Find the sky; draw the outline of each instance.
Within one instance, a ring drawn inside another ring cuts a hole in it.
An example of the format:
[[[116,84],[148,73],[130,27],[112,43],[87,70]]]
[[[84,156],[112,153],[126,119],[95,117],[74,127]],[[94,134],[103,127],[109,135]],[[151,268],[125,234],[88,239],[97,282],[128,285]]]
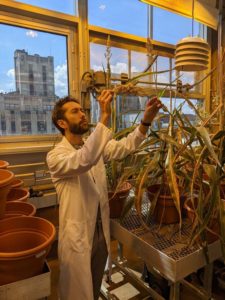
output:
[[[48,56],[53,56],[54,60],[55,80],[56,94],[60,95],[64,95],[68,93],[67,82],[67,67],[66,44],[66,38],[67,37],[38,31],[0,24],[0,92],[6,92],[15,91],[14,61],[14,51],[17,49],[22,50],[24,49],[27,53],[31,55],[38,54],[45,57]]]
[[[15,90],[14,59],[14,52],[16,49],[25,50],[30,55],[38,54],[41,56],[54,56],[54,61],[55,85],[56,95],[61,97],[66,95],[68,92],[66,37],[58,35],[34,30],[31,28],[23,28],[0,24],[0,92],[6,93]],[[95,25],[144,37],[147,37],[147,5],[137,0],[89,0],[89,23]],[[187,19],[156,8],[154,11],[154,20],[155,28],[153,38],[165,42],[174,44],[183,37],[191,34],[191,19]],[[27,0],[21,2],[70,14],[77,14],[75,0]],[[128,72],[128,56],[127,51],[122,49],[112,48],[111,69],[113,73]],[[106,64],[104,53],[105,53],[105,46],[91,44],[91,67],[96,70],[102,70],[102,65]],[[132,54],[132,66],[131,71],[135,73],[143,70],[146,65],[146,56],[133,51]],[[162,69],[167,68],[169,63],[161,61]],[[166,81],[162,74],[160,79]]]

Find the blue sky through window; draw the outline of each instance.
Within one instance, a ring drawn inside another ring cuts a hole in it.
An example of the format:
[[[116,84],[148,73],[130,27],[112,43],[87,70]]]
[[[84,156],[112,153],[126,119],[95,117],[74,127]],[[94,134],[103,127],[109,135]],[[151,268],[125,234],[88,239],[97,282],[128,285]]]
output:
[[[183,17],[180,15],[176,14],[154,7],[153,12],[153,18],[154,22],[153,31],[153,39],[156,40],[161,41],[172,44],[176,44],[179,40],[185,37],[190,36],[192,35],[192,19]],[[194,30],[193,35],[196,37],[199,33],[199,24],[198,22],[194,22]]]
[[[54,56],[54,68],[55,84],[56,96],[63,96],[68,94],[67,77],[67,61],[66,38],[67,37],[23,28],[0,24],[0,92],[6,93],[15,91],[14,57],[14,50],[25,50],[30,55],[37,54],[44,57],[50,56]]]
[[[37,54],[41,56],[54,56],[55,83],[56,96],[63,96],[68,93],[67,81],[68,83],[67,71],[66,37],[58,35],[23,28],[0,24],[0,92],[7,93],[11,91],[15,91],[14,66],[14,50],[24,50],[31,55]],[[89,0],[89,23],[111,29],[147,37],[147,5],[139,1],[121,0]],[[191,19],[183,18],[159,9],[154,9],[154,38],[166,43],[171,38],[175,44],[181,38],[186,36],[191,30]],[[76,0],[69,0],[65,1],[57,0],[26,0],[21,2],[30,4],[67,13],[75,13]],[[127,50],[119,50],[113,47],[111,62],[113,73],[128,72]],[[102,65],[106,64],[105,58],[99,55],[99,46],[93,44],[91,48],[91,60],[95,69],[102,69]],[[131,71],[135,73],[142,70],[141,60],[138,61],[138,53],[133,52],[132,56],[136,55],[136,63],[133,63]],[[140,58],[145,62],[145,57]],[[195,33],[198,30],[195,25]]]
[[[147,5],[137,0],[136,1],[126,0],[88,0],[89,8],[89,22],[91,25],[95,25],[113,30],[120,31],[144,37],[147,37]]]
[[[20,2],[36,6],[47,9],[57,11],[63,13],[74,15],[78,14],[77,13],[76,4],[76,0],[21,0],[16,2]]]

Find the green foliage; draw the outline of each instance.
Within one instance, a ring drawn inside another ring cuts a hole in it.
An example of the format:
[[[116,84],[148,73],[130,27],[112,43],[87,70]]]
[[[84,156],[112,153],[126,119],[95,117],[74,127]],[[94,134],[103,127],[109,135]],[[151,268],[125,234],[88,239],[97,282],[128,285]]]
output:
[[[225,254],[225,206],[223,198],[225,197],[221,191],[225,176],[223,167],[225,162],[225,130],[220,130],[215,134],[211,134],[210,130],[211,126],[210,122],[220,108],[219,105],[216,109],[210,116],[204,117],[193,104],[186,94],[183,95],[184,102],[171,111],[164,105],[162,109],[170,118],[168,128],[164,129],[160,128],[160,120],[163,116],[159,116],[156,121],[158,125],[158,129],[151,129],[148,139],[140,145],[136,152],[122,161],[112,162],[108,168],[109,180],[111,188],[115,191],[124,181],[132,179],[134,181],[135,197],[130,199],[124,207],[123,218],[134,205],[142,221],[144,226],[146,226],[142,218],[142,203],[143,195],[147,187],[158,182],[163,189],[164,183],[168,186],[178,212],[180,219],[180,228],[182,225],[182,214],[180,200],[182,195],[190,199],[195,213],[195,219],[192,225],[192,233],[190,243],[201,241],[204,246],[206,243],[206,233],[212,231],[210,227],[213,218],[218,218],[220,229],[219,237]],[[188,118],[181,112],[185,103],[194,111],[198,123],[192,124]],[[133,126],[115,134],[115,137],[119,139],[126,135],[135,128]],[[151,218],[160,191],[157,191],[151,205],[148,217]],[[139,78],[153,73],[147,72],[132,79],[129,84],[133,82],[136,85]],[[141,91],[139,86],[136,90],[128,88],[136,93],[139,91],[141,96],[147,95],[147,91]],[[157,97],[162,97],[168,87],[165,87],[162,91],[157,93]]]

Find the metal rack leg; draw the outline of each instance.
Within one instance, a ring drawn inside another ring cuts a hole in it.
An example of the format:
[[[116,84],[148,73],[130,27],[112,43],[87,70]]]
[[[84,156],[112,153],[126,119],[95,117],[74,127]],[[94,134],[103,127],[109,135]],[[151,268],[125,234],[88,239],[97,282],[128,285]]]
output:
[[[118,261],[123,260],[124,259],[123,254],[123,244],[118,241],[118,245],[117,249],[118,253]]]
[[[173,300],[179,300],[180,298],[180,282],[175,282],[177,283],[173,283],[170,288],[170,298],[168,299]]]
[[[204,268],[204,272],[203,283],[204,288],[210,296],[212,292],[212,287],[213,271],[213,263],[209,263],[211,264],[207,264]]]

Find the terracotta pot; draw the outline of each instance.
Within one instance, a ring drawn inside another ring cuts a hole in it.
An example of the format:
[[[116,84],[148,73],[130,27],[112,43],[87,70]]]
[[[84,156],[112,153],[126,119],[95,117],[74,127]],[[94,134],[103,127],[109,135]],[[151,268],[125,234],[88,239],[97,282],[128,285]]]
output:
[[[126,182],[124,182],[120,189],[115,193],[111,191],[108,192],[109,203],[110,211],[110,218],[119,218],[121,215],[126,199],[129,194],[131,187],[132,187],[130,183]]]
[[[6,205],[4,219],[6,218],[10,218],[18,216],[34,216],[36,212],[36,210],[35,206],[29,203],[16,201],[10,201],[6,203]]]
[[[0,169],[6,169],[8,167],[9,163],[6,161],[0,160]]]
[[[147,192],[150,200],[152,200],[150,198],[154,197],[154,194],[159,191],[160,187],[160,184],[156,184],[152,185],[147,188]]]
[[[154,218],[157,223],[168,224],[178,223],[180,219],[179,218],[179,214],[175,205],[174,202],[173,198],[170,196],[162,195],[161,194],[157,200],[153,215]]]
[[[180,221],[179,216],[179,214],[173,200],[172,196],[170,195],[170,191],[169,186],[166,185],[161,188],[159,196],[157,200],[153,214],[153,218],[157,223],[168,224],[178,223]],[[154,184],[156,185],[149,186],[147,189],[147,194],[150,201],[153,200],[155,193],[159,191],[161,185],[159,184]],[[181,211],[183,207],[184,197],[180,197]]]
[[[43,269],[45,259],[55,238],[55,228],[53,224],[46,220],[41,218],[24,216],[1,220],[0,223],[0,285],[6,284],[31,277],[32,277],[41,273]]]
[[[6,202],[7,196],[9,192],[10,188],[10,184],[12,181],[14,177],[14,175],[11,171],[3,169],[0,169],[0,220],[4,215]]]
[[[209,243],[211,243],[217,240],[218,239],[218,235],[220,231],[220,227],[219,222],[217,217],[212,217],[211,221],[209,222],[208,227],[214,232],[209,231],[206,229],[205,233],[206,241]],[[186,215],[191,221],[193,223],[196,217],[195,210],[194,211],[193,205],[190,199],[188,199],[184,204],[184,210],[186,211]],[[195,208],[197,208],[198,200],[198,198],[194,198],[194,204]]]
[[[11,188],[18,188],[23,186],[24,185],[24,181],[23,180],[18,178],[14,178],[14,179],[11,183]]]
[[[14,188],[10,190],[7,196],[7,201],[21,201],[26,202],[29,196],[29,191],[27,189],[23,188]]]

